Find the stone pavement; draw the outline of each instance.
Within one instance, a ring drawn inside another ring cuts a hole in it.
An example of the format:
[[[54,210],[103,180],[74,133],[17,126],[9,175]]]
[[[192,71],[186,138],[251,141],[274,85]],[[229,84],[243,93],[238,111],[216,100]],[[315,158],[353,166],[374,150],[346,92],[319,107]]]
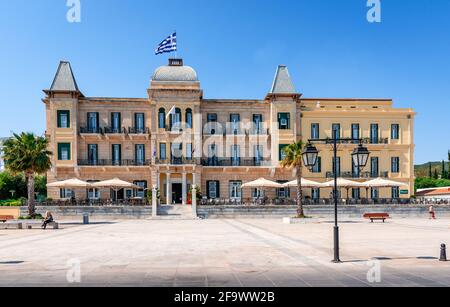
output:
[[[438,262],[440,243],[447,243],[450,247],[450,219],[432,221],[425,219],[394,219],[385,224],[379,223],[372,224],[362,220],[346,220],[341,223],[341,257],[344,262],[340,264],[332,264],[332,221],[323,219],[318,223],[302,225],[285,225],[280,219],[222,220],[161,220],[117,221],[94,224],[86,226],[68,222],[63,223],[61,230],[0,230],[0,286],[195,286],[230,286],[296,287],[327,286],[358,287],[387,286],[450,286],[450,262]],[[68,284],[67,277],[69,261],[80,264],[81,284]],[[379,275],[381,283],[373,282]],[[372,278],[368,280],[368,271]]]

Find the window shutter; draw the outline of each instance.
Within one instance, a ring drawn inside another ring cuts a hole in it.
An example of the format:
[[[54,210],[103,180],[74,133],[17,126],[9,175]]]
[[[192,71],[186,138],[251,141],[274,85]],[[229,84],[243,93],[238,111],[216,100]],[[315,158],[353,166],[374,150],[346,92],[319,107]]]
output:
[[[57,111],[57,127],[60,128],[61,128],[61,111]]]
[[[71,145],[70,144],[66,144],[66,147],[68,151],[68,159],[70,162],[71,158]]]
[[[318,173],[321,173],[322,171],[322,161],[321,157],[318,157],[318,163],[317,161],[318,165]]]
[[[216,186],[217,194],[217,198],[220,198],[220,181],[216,181]]]

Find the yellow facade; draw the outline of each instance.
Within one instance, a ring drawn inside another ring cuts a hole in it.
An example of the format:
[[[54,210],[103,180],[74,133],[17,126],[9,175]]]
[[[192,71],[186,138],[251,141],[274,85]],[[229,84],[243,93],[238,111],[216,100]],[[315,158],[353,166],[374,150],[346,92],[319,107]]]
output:
[[[137,182],[149,189],[154,186],[160,188],[163,201],[170,203],[186,203],[191,185],[200,186],[204,196],[228,199],[253,197],[254,191],[236,191],[234,186],[262,177],[281,182],[294,180],[294,171],[280,168],[280,145],[287,145],[299,140],[307,141],[316,137],[330,138],[333,124],[339,124],[341,138],[353,137],[352,132],[359,125],[358,137],[364,140],[371,152],[370,161],[357,179],[352,175],[351,154],[355,144],[339,145],[340,175],[360,182],[381,176],[408,184],[394,195],[392,189],[379,189],[378,198],[409,198],[413,190],[414,174],[413,170],[414,152],[414,110],[394,108],[391,99],[333,99],[305,98],[295,91],[286,67],[279,66],[271,91],[263,100],[241,100],[205,99],[195,71],[178,60],[171,60],[170,65],[158,68],[152,77],[147,98],[101,98],[85,97],[78,88],[69,63],[62,61],[50,90],[46,90],[47,135],[50,140],[50,149],[53,153],[53,168],[48,174],[49,183],[75,177],[89,181],[107,180],[115,177],[132,182]],[[314,173],[304,168],[303,173],[305,178],[322,182],[332,179],[332,151],[330,145],[318,145],[322,166]],[[96,197],[111,198],[109,191],[105,190],[96,192],[74,191],[77,198]],[[49,197],[55,199],[68,196],[56,189],[49,189]],[[143,196],[135,191],[124,191],[122,197]],[[268,191],[268,197],[284,196],[283,191]],[[330,190],[322,189],[319,197],[328,198]],[[307,197],[313,196],[312,191],[304,190]]]

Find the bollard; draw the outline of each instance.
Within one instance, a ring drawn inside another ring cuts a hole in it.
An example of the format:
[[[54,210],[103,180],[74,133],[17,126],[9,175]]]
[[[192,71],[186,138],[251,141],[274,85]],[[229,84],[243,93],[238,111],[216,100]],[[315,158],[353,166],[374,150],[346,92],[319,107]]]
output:
[[[444,244],[441,245],[441,250],[440,261],[447,261],[446,250],[446,245]]]
[[[85,213],[84,215],[83,213],[83,223],[84,225],[88,225],[89,223],[89,214]]]

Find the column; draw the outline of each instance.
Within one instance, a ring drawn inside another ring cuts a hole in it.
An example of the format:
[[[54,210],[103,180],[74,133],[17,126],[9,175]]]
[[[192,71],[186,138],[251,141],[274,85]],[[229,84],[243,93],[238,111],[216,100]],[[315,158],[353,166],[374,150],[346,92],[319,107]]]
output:
[[[198,218],[197,211],[197,197],[196,193],[192,193],[192,212],[193,218]],[[196,187],[196,186],[195,183],[192,187],[194,191]]]
[[[152,215],[153,217],[157,217],[157,207],[158,209],[157,202],[157,186],[155,185],[152,190]]]
[[[194,172],[192,175],[192,186],[195,186],[193,185],[197,186],[197,180],[196,182],[197,176],[195,175],[198,175]]]
[[[168,173],[166,175],[166,195],[167,205],[172,205],[172,192],[171,179],[171,175],[172,174]]]
[[[187,205],[187,177],[186,173],[182,173],[182,203],[183,205]]]

